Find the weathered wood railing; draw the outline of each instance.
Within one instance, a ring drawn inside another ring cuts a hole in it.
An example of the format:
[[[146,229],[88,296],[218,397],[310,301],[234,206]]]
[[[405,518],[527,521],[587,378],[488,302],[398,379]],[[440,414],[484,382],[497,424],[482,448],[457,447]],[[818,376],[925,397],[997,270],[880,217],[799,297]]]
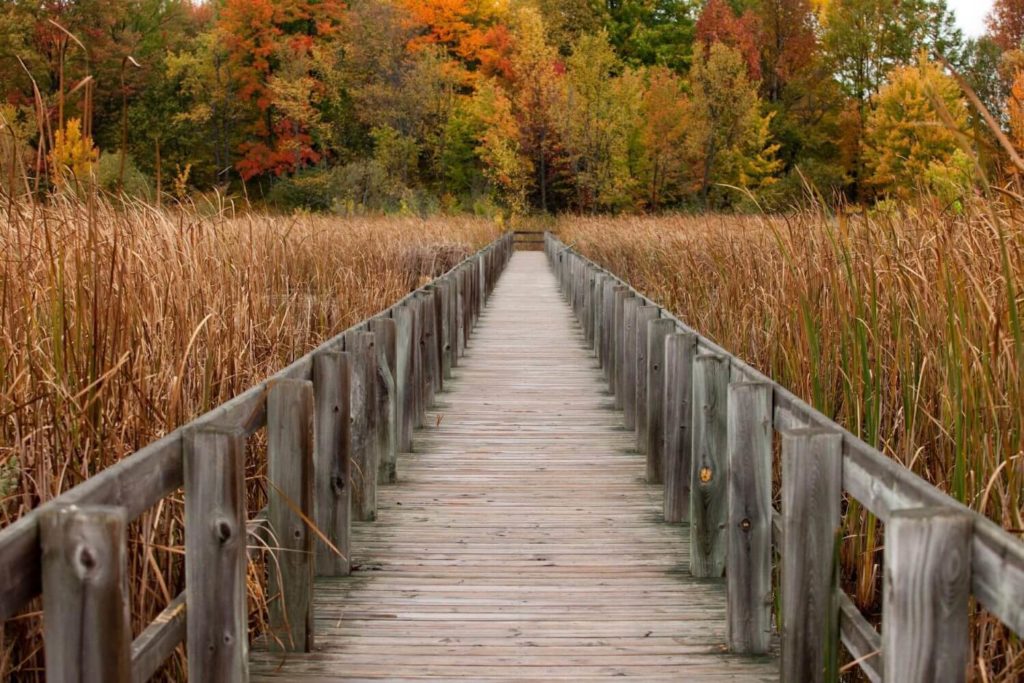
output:
[[[46,671],[48,681],[140,682],[149,679],[181,642],[187,642],[189,680],[220,683],[247,680],[248,638],[246,594],[247,528],[244,476],[246,439],[266,427],[269,506],[259,514],[258,527],[277,551],[268,566],[271,596],[269,646],[289,650],[308,650],[313,642],[312,601],[313,575],[348,575],[350,521],[375,519],[377,484],[395,481],[397,452],[411,450],[413,429],[423,425],[424,414],[463,353],[486,300],[513,251],[511,232],[371,319],[358,324],[254,388],[135,453],[0,531],[0,619],[10,618],[42,592]],[[126,534],[127,524],[182,487],[185,501],[185,589],[133,642],[129,620]]]
[[[870,680],[896,683],[963,680],[967,668],[970,595],[1017,634],[1024,634],[1024,544],[989,520],[963,506],[808,405],[792,393],[697,332],[620,279],[547,234],[545,251],[562,289],[597,356],[628,427],[637,429],[638,448],[646,452],[648,480],[664,484],[664,515],[666,522],[690,522],[691,570],[696,576],[727,577],[729,648],[738,653],[765,653],[772,643],[772,552],[781,558],[781,681],[822,682],[835,666],[839,640]],[[887,524],[881,636],[838,585],[837,549],[843,491]],[[774,432],[781,434],[782,514],[772,508],[772,461]]]

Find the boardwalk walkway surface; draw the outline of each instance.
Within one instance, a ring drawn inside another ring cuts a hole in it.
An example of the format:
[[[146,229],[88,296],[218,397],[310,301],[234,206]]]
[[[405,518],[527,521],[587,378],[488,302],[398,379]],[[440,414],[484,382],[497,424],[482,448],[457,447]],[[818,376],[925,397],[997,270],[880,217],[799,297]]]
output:
[[[400,456],[398,484],[380,489],[378,521],[354,525],[353,553],[356,570],[351,578],[318,580],[316,592],[316,649],[310,654],[252,652],[252,680],[330,681],[360,679],[582,680],[624,676],[646,681],[777,681],[776,660],[726,654],[725,583],[691,578],[688,572],[688,533],[661,522],[661,489],[644,483],[644,457],[634,453],[634,432],[624,430],[596,363],[558,290],[541,252],[518,252],[500,280],[464,358],[428,420],[429,428],[416,434],[415,453]]]

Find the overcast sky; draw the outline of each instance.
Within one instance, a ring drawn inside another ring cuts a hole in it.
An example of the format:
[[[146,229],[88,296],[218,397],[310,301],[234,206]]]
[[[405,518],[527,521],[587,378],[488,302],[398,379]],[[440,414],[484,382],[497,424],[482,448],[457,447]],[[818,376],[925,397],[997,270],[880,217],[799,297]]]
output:
[[[985,19],[993,4],[993,0],[948,0],[949,7],[955,12],[959,25],[968,37],[977,37],[985,33]]]

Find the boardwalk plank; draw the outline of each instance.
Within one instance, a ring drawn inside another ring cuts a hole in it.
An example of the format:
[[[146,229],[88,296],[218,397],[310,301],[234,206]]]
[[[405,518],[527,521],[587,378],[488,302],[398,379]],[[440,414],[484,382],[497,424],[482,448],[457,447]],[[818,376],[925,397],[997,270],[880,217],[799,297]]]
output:
[[[635,437],[615,408],[593,352],[586,347],[582,328],[574,322],[541,253],[517,253],[496,287],[462,358],[415,439],[415,454],[401,454],[397,484],[378,491],[378,522],[352,526],[353,576],[318,579],[316,593],[317,652],[287,654],[257,651],[251,656],[254,681],[418,680],[593,680],[628,676],[640,680],[777,681],[778,663],[770,657],[745,657],[726,653],[725,582],[690,577],[688,528],[662,524],[662,488],[645,482],[645,458],[635,453]]]

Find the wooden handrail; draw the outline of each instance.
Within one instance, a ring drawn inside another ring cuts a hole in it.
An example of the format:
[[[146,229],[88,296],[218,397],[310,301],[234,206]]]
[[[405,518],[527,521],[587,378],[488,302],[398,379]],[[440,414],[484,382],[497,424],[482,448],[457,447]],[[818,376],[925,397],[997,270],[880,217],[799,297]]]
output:
[[[376,361],[388,377],[373,375],[373,385],[383,382],[394,394],[367,408],[384,433],[373,434],[386,449],[397,450],[400,439],[410,439],[409,426],[416,419],[396,417],[411,406],[420,413],[419,423],[433,393],[422,392],[427,401],[405,401],[419,392],[415,386],[432,377],[419,371],[415,344],[409,342],[414,331],[406,312],[418,308],[447,315],[426,329],[437,349],[434,379],[441,381],[442,368],[450,369],[497,278],[511,256],[515,235],[509,232],[462,261],[442,276],[408,294],[383,312],[350,328],[256,386],[127,457],[55,499],[39,506],[0,532],[0,620],[13,616],[41,591],[42,557],[40,542],[40,520],[50,513],[73,506],[110,506],[118,508],[129,523],[171,493],[186,485],[186,508],[199,504],[189,493],[183,457],[197,434],[227,434],[238,443],[268,425],[267,395],[277,387],[317,385],[314,359],[338,358],[353,332],[384,338],[400,329],[395,321],[402,321],[403,352],[408,356],[392,370],[388,364],[399,347],[395,339]],[[186,630],[189,587],[132,643],[133,680],[146,680],[182,641]],[[244,674],[240,650],[217,652],[211,662],[230,680]],[[339,402],[328,393],[319,397],[321,415],[331,413],[330,404],[338,407],[338,420],[348,421],[348,402]],[[309,490],[313,468],[307,468],[300,481],[285,483],[290,492]],[[224,517],[221,523],[225,535],[244,535],[245,529]],[[314,517],[313,505],[301,504],[297,511],[308,517]],[[237,628],[245,627],[245,615],[230,614]],[[203,507],[193,507],[192,522],[204,519]],[[296,511],[279,507],[276,516],[283,519]],[[244,553],[230,555],[229,562],[246,561]],[[345,534],[332,528],[332,544]],[[203,573],[208,557],[192,568]],[[313,411],[306,410],[303,418],[315,423]],[[403,405],[399,405],[397,387],[401,382]],[[193,488],[206,476],[198,472]],[[377,414],[385,406],[389,415]],[[206,675],[219,675],[212,668]],[[406,376],[398,377],[399,366]],[[339,415],[343,403],[346,415]]]
[[[692,468],[691,461],[677,462],[678,453],[690,453],[672,442],[674,432],[694,430],[676,403],[691,400],[688,389],[678,398],[673,383],[691,383],[691,369],[677,367],[681,362],[688,367],[696,356],[709,355],[727,359],[732,385],[745,382],[770,386],[773,428],[782,433],[806,427],[831,434],[841,462],[841,488],[884,522],[905,517],[906,509],[939,508],[943,520],[948,513],[969,520],[969,540],[970,590],[979,603],[1017,634],[1024,634],[1024,544],[992,521],[961,504],[860,439],[768,377],[663,309],[658,319],[647,324],[654,325],[665,319],[673,321],[677,333],[665,337],[666,392],[665,429],[666,521],[687,521],[692,481],[700,482],[700,472],[680,472],[679,467]],[[589,260],[548,232],[544,249],[565,295],[585,328],[591,326],[590,318],[597,316],[599,333],[592,344],[616,398],[616,407],[625,408],[627,416],[640,406],[628,407],[635,384],[627,369],[638,358],[625,333],[632,310],[659,304],[643,295],[625,281]],[[878,635],[858,613],[845,595],[839,596],[837,618],[841,637],[869,677],[876,681],[881,675],[880,657],[870,655],[882,645]],[[682,355],[685,346],[674,338],[685,335],[693,341],[695,352]],[[580,301],[592,302],[590,310],[581,310]],[[634,299],[627,309],[624,302]]]

